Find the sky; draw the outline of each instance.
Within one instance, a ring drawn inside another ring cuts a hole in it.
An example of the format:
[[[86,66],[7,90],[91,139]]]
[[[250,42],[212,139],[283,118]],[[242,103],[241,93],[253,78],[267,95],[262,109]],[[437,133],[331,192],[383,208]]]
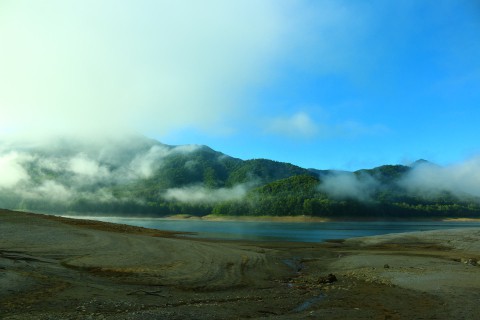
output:
[[[240,159],[266,158],[295,164],[307,168],[353,170],[387,164],[408,164],[421,158],[443,165],[452,165],[480,157],[480,2],[473,0],[400,1],[310,0],[202,0],[163,1],[143,0],[0,0],[0,134],[7,137],[14,135],[48,138],[55,135],[81,135],[91,139],[103,135],[137,132],[171,145],[202,144]]]

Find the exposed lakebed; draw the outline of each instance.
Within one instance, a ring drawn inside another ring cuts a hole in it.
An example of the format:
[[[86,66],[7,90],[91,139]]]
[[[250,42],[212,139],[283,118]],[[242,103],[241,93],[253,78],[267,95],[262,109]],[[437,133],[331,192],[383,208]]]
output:
[[[441,231],[394,234],[352,239],[330,243],[315,243],[264,241],[206,241],[202,239],[181,239],[167,232],[94,221],[65,219],[52,216],[0,210],[0,319],[73,319],[81,318],[104,319],[229,319],[274,317],[280,319],[305,319],[310,317],[325,319],[473,319],[478,313],[479,290],[480,228],[468,228],[475,222],[427,222],[430,226]],[[268,227],[300,228],[314,225],[320,234],[330,223],[309,223],[235,222],[234,225],[246,225],[264,230]],[[409,223],[381,223],[382,228],[372,228],[372,222],[342,222],[337,229],[381,229],[400,233]],[[180,227],[197,224],[215,226],[225,233],[230,222],[187,221]],[[424,222],[414,222],[415,230],[428,228]],[[164,221],[156,219],[160,229],[166,229]],[[133,223],[122,219],[121,223]]]

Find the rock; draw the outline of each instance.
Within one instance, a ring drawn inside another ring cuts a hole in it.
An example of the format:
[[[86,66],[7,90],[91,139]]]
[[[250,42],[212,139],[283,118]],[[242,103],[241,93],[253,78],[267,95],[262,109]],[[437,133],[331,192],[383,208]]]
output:
[[[324,277],[320,277],[318,281],[319,283],[323,284],[336,282],[337,280],[336,276],[333,274],[328,274],[328,275]]]
[[[462,257],[461,262],[465,264],[469,264],[473,266],[477,266],[478,264],[478,260],[475,258],[463,258]]]

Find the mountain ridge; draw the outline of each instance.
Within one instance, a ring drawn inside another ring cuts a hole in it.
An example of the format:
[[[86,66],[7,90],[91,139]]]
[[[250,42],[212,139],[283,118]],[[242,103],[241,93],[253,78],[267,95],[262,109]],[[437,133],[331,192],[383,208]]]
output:
[[[453,190],[446,184],[444,188],[428,185],[428,179],[422,179],[422,175],[430,174],[440,167],[422,159],[409,165],[384,165],[373,168],[353,171],[307,169],[288,163],[265,159],[242,160],[230,156],[204,145],[189,145],[173,146],[140,136],[131,136],[123,139],[99,140],[94,143],[64,140],[36,145],[15,147],[3,145],[0,149],[0,208],[62,213],[117,214],[162,216],[176,214],[209,215],[305,215],[327,217],[380,217],[387,218],[410,217],[427,217],[476,216],[480,214],[479,197],[464,190]]]

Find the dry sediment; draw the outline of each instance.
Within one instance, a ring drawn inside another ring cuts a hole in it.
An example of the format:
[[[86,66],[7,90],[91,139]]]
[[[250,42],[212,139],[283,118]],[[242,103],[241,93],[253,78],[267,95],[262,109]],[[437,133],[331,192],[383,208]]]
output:
[[[477,306],[480,299],[480,267],[475,264],[480,257],[480,230],[476,229],[405,234],[353,239],[321,244],[294,243],[233,242],[203,241],[183,238],[178,234],[142,228],[0,210],[0,319],[212,319],[264,318],[293,319],[313,318],[348,319],[469,319],[477,316]]]

